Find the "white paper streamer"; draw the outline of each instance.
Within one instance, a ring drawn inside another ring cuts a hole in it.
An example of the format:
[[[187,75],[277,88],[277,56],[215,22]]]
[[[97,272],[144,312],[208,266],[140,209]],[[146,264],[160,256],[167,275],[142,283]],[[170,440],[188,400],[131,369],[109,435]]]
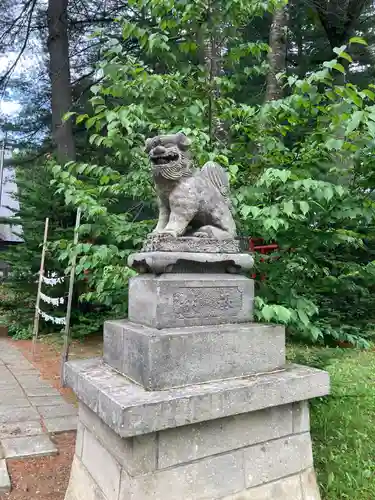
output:
[[[65,300],[64,297],[54,298],[52,298],[48,296],[41,292],[40,293],[40,298],[46,303],[55,306],[63,305]]]
[[[42,280],[45,284],[50,286],[54,286],[58,284],[63,283],[65,279],[64,277],[53,277],[49,278],[44,276],[42,276]]]
[[[42,317],[45,321],[47,321],[51,322],[55,324],[61,325],[65,325],[66,323],[66,318],[64,317],[54,317],[49,315],[43,311],[39,308],[38,307],[38,312]]]

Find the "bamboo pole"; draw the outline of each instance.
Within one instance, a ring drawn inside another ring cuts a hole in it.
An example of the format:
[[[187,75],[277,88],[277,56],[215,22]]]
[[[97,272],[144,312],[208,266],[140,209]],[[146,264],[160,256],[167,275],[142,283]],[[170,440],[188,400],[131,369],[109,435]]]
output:
[[[40,296],[44,272],[45,259],[46,249],[48,234],[49,222],[49,218],[46,218],[42,251],[40,267],[36,303],[34,321],[33,331],[32,354],[33,358],[35,357],[35,353],[36,343],[38,338],[39,328],[39,320],[40,316],[39,312],[40,302]]]
[[[74,288],[75,274],[77,256],[75,252],[72,259],[69,286],[66,320],[64,336],[64,345],[62,353],[61,360],[60,382],[62,387],[64,387],[64,364],[68,361],[69,353],[69,349],[71,340],[70,329],[71,314],[72,304],[72,300]],[[79,233],[79,229],[81,217],[81,208],[78,208],[77,212],[76,219],[74,234],[74,238],[73,242],[75,246],[78,244]]]

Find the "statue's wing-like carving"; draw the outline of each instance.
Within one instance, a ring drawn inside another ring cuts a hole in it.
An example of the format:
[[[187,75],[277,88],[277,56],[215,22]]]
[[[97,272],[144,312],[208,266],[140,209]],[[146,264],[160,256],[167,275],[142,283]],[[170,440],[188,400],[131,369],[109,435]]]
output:
[[[205,176],[215,186],[225,199],[229,200],[229,178],[228,174],[224,168],[215,162],[209,161],[203,167],[200,173],[201,176]]]

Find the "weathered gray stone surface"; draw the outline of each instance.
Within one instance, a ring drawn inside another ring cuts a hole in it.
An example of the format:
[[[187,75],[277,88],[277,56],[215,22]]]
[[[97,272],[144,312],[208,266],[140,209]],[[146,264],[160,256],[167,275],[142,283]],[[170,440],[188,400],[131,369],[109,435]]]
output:
[[[158,330],[122,320],[106,322],[104,328],[104,361],[117,370],[149,390],[159,390],[222,379],[246,376],[282,368],[285,363],[285,329],[280,326],[251,323],[200,327],[172,328]]]
[[[36,409],[30,406],[25,408],[21,408],[15,407],[16,408],[8,407],[4,409],[0,412],[0,423],[11,423],[29,421],[40,421],[40,416]]]
[[[314,470],[311,468],[298,474],[284,478],[253,488],[245,490],[237,494],[231,495],[220,500],[320,500],[320,495]]]
[[[36,374],[34,375],[26,375],[18,376],[17,379],[18,383],[24,388],[26,389],[41,388],[49,388],[51,387],[49,383],[44,380]]]
[[[211,253],[194,253],[172,252],[141,252],[130,255],[128,259],[128,266],[134,269],[140,274],[151,273],[158,275],[165,273],[176,273],[189,274],[196,273],[217,274],[224,273],[237,274],[248,271],[253,267],[254,261],[250,254],[231,254],[223,253],[219,254]]]
[[[14,457],[19,458],[55,454],[57,451],[45,430],[44,426],[51,432],[56,430],[57,422],[65,430],[72,430],[77,426],[72,424],[72,419],[77,419],[77,409],[65,402],[61,394],[40,377],[39,371],[33,367],[18,350],[5,339],[0,339],[0,449],[3,449],[6,458]],[[45,415],[63,415],[60,419],[52,418],[44,418]]]
[[[311,500],[320,499],[319,489],[317,481],[315,472],[313,468],[309,468],[301,474],[301,486],[304,493],[304,500]]]
[[[36,407],[39,413],[44,419],[53,418],[71,416],[77,415],[77,409],[73,405],[66,403],[60,402],[60,405],[48,406],[44,406]]]
[[[263,409],[326,395],[329,391],[329,377],[327,373],[313,368],[291,365],[283,371],[240,379],[228,380],[189,386],[184,388],[150,392],[130,382],[99,360],[80,360],[67,363],[65,377],[67,384],[71,386],[80,400],[93,410],[108,425],[123,438],[181,426]]]
[[[15,378],[7,377],[9,378],[5,378],[0,381],[0,389],[1,391],[6,390],[10,391],[13,390],[17,390],[19,387],[17,380]]]
[[[0,493],[6,493],[10,491],[11,489],[11,484],[10,479],[7,468],[6,460],[2,459],[0,461]]]
[[[169,235],[173,237],[178,237],[190,234],[201,237],[225,240],[236,236],[236,227],[231,211],[231,205],[229,197],[229,176],[221,166],[212,162],[206,163],[201,170],[196,170],[189,155],[190,141],[183,133],[166,136],[159,136],[147,140],[146,147],[152,166],[153,177],[158,198],[159,212],[158,223],[153,234]],[[191,226],[195,228],[190,230]]]
[[[310,416],[309,405],[308,401],[304,401],[300,403],[295,403],[293,406],[293,433],[299,433],[308,432],[310,428]]]
[[[181,428],[170,429],[160,433],[158,443],[158,463],[160,468],[164,468],[219,454],[275,439],[292,434],[292,425],[293,419],[292,404],[277,407],[206,422],[199,424],[185,426]]]
[[[76,430],[77,426],[77,415],[71,415],[63,417],[45,418],[44,423],[46,428],[48,432],[52,433],[56,433]]]
[[[158,277],[151,275],[138,276],[131,279],[129,285],[129,321],[160,329],[165,328],[239,323],[251,321],[252,317],[254,294],[254,284],[252,280],[242,276],[233,275],[189,274],[185,275],[175,274],[165,274]]]
[[[86,429],[83,442],[82,463],[94,479],[98,485],[108,499],[117,499],[119,494],[121,471],[121,467],[114,458],[100,442]]]
[[[297,474],[292,476],[274,481],[270,483],[253,488],[245,490],[233,495],[227,496],[220,500],[319,500],[320,496],[308,497],[304,496],[301,486],[301,474]]]
[[[52,442],[47,435],[40,435],[36,436],[18,437],[2,439],[2,444],[6,458],[20,458],[51,455],[57,454],[58,451],[56,447]]]
[[[24,390],[28,398],[29,397],[38,397],[55,396],[59,395],[61,396],[59,392],[57,390],[50,386],[42,386],[44,387],[37,386],[33,386],[35,387],[25,387]]]
[[[1,400],[0,409],[0,413],[5,410],[12,408],[25,408],[30,406],[30,403],[28,399],[23,395],[22,396],[17,393],[12,397],[11,394],[13,393],[4,393],[2,390],[0,393]]]
[[[64,403],[60,393],[55,395],[30,397],[29,396],[28,400],[32,405],[36,407],[49,406],[58,406]]]
[[[34,435],[43,434],[43,431],[41,426],[40,421],[25,421],[27,422],[6,423],[0,424],[0,440],[4,438],[22,436],[30,436]]]
[[[156,470],[158,450],[157,438],[155,433],[138,436],[132,438],[122,439],[87,407],[81,402],[79,412],[79,418],[81,426],[78,430],[77,439],[83,441],[82,436],[87,430],[96,437],[96,438],[112,455],[115,459],[131,476],[148,473]]]
[[[105,497],[101,490],[77,456],[75,456],[73,462],[71,474],[69,483],[65,498],[65,500],[112,500]]]
[[[235,239],[221,240],[209,238],[186,237],[174,238],[157,235],[149,235],[142,247],[142,252],[171,252],[206,253],[214,253],[218,254],[225,253],[225,254],[240,253],[241,249],[240,241]]]
[[[261,484],[270,482],[279,478],[289,476],[313,466],[313,461],[311,443],[311,439],[309,433],[305,433],[278,439],[246,448],[244,451],[245,475],[246,479],[246,488],[250,488]]]
[[[82,459],[83,445],[83,441],[84,437],[85,427],[81,421],[78,421],[77,426],[76,442],[75,449],[75,455],[80,459]]]
[[[80,443],[74,460],[71,479],[65,500],[182,500],[320,500],[312,464],[310,432],[292,435],[293,415],[298,409],[295,404],[243,415],[244,420],[237,430],[230,419],[184,427],[135,438],[122,439],[105,425],[94,413],[81,403],[79,414],[80,419],[79,430],[84,433],[76,438]],[[147,438],[147,444],[132,454],[131,450],[137,448],[137,440]],[[213,435],[222,423],[224,429],[217,434],[217,444]],[[277,425],[281,434],[289,433],[285,436],[276,434],[271,428]],[[228,449],[219,446],[225,436]],[[244,440],[240,440],[240,430],[244,431]],[[141,457],[146,467],[139,466]],[[277,422],[277,412],[283,423]],[[168,449],[173,457],[165,455]],[[196,452],[197,447],[203,454]],[[101,462],[95,458],[101,456]],[[86,491],[81,490],[85,485]]]
[[[186,500],[199,499],[217,499],[234,492],[244,489],[244,476],[242,456],[242,451],[236,451],[228,454],[211,457],[177,468],[173,468],[160,471],[153,474],[138,476],[133,482],[130,498],[134,499],[173,500],[182,499]],[[123,496],[124,500],[129,497]]]

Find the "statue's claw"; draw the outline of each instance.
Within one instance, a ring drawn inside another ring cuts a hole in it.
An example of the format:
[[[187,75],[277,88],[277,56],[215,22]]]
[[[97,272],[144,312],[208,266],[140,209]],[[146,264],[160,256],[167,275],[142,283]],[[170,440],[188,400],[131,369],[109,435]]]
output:
[[[164,230],[157,233],[161,236],[175,238],[179,237],[178,236],[177,232],[172,230]]]
[[[198,231],[194,233],[194,237],[203,238],[207,238],[209,237],[207,233],[203,232],[200,232]]]

